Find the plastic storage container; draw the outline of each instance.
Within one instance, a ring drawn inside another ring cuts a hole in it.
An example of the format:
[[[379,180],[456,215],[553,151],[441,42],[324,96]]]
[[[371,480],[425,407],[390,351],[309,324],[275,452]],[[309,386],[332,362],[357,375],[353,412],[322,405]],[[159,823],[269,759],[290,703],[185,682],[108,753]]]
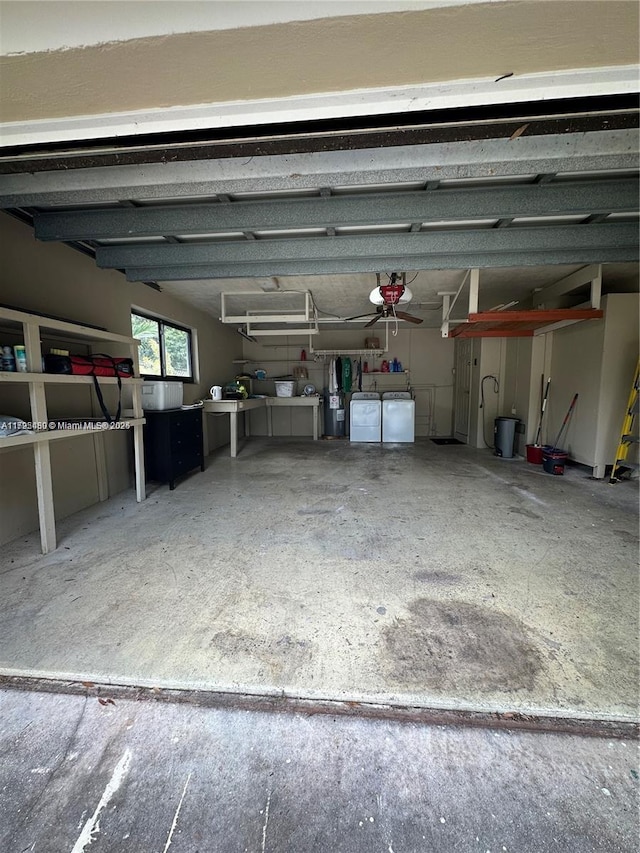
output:
[[[165,410],[179,408],[183,405],[183,382],[155,381],[145,381],[142,387],[142,406],[143,410]]]
[[[277,397],[293,397],[294,395],[296,383],[295,381],[283,380],[275,381],[275,389]]]

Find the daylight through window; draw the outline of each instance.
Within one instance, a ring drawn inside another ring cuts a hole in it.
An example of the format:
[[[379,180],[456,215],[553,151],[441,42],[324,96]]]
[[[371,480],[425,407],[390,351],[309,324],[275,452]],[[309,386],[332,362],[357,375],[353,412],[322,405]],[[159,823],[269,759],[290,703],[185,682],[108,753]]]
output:
[[[139,355],[141,375],[156,378],[179,379],[188,381],[193,379],[192,358],[192,335],[190,330],[160,319],[144,315],[137,312],[132,312],[132,332],[134,337],[140,339]]]

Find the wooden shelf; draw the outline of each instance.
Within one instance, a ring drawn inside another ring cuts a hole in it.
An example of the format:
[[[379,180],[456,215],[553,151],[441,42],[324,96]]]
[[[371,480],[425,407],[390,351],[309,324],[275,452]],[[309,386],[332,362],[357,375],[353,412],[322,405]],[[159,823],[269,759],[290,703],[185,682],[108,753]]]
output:
[[[53,374],[40,372],[41,373],[12,372],[0,371],[0,382],[21,383],[28,383],[41,382],[47,384],[88,384],[93,385],[93,377],[88,375]],[[121,377],[122,385],[143,384],[144,380],[139,378]],[[100,384],[117,384],[117,377],[109,377],[97,376],[98,380]]]
[[[88,341],[100,341],[121,343],[129,346],[133,340],[137,346],[139,342],[135,339],[106,331],[66,321],[58,320],[38,315],[7,308],[0,307],[0,320],[10,321],[18,328],[26,323],[38,327],[42,330],[48,330],[67,333],[71,338]]]
[[[601,319],[604,314],[601,309],[539,309],[515,311],[500,311],[476,313],[469,314],[468,323],[462,323],[451,330],[448,336],[461,338],[482,337],[531,337],[537,332],[550,331],[554,328],[590,319]]]
[[[0,307],[0,320],[2,326],[14,329],[23,338],[28,366],[40,368],[42,361],[41,339],[48,332],[56,332],[71,340],[117,344],[119,349],[126,348],[132,360],[135,378],[120,378],[121,384],[131,386],[133,416],[125,420],[133,432],[135,475],[137,500],[142,501],[145,497],[143,430],[145,419],[141,404],[143,379],[139,379],[138,340],[103,330],[7,308]],[[125,433],[122,423],[112,425],[87,417],[86,422],[92,426],[55,430],[44,430],[33,433],[0,438],[0,451],[29,446],[33,448],[40,533],[43,554],[56,549],[56,534],[50,445],[51,441],[90,435],[94,438],[99,500],[106,500],[109,496],[105,451],[102,439],[105,432],[120,431]],[[29,423],[43,425],[52,422],[73,424],[82,420],[74,418],[49,418],[45,386],[93,386],[93,376],[54,374],[35,371],[25,372],[11,372],[1,371],[0,376],[0,387],[21,384],[28,386],[30,405]],[[118,377],[98,377],[100,384],[113,385],[118,384]]]
[[[147,421],[143,418],[130,418],[111,425],[106,422],[95,422],[92,428],[78,428],[45,430],[34,433],[11,436],[0,438],[0,451],[14,447],[31,445],[61,439],[75,437],[79,435],[94,435],[114,431],[119,432],[127,430],[122,424],[127,423],[130,427],[142,425]],[[66,418],[58,418],[57,422],[65,422]],[[66,421],[71,423],[72,419]],[[91,420],[87,418],[87,422]]]

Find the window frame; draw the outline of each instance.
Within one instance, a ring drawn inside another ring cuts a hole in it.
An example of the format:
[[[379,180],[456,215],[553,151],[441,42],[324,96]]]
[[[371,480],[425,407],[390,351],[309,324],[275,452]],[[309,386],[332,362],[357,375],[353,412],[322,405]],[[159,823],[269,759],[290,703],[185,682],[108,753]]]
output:
[[[196,383],[194,349],[195,331],[191,328],[174,321],[132,307],[130,311],[131,319],[135,316],[157,323],[159,336],[159,349],[161,368],[161,374],[145,373],[140,368],[140,377],[153,380],[189,383]],[[190,374],[186,376],[175,376],[166,374],[165,348],[164,344],[165,326],[186,333],[188,337]],[[132,328],[132,336],[136,338]]]

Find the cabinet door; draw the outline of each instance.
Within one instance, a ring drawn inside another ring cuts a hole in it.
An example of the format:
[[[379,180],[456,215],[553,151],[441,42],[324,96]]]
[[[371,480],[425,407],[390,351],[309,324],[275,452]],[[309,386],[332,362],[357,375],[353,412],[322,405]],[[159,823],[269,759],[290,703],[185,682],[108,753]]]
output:
[[[161,412],[155,413],[145,413],[147,423],[144,428],[145,456],[145,462],[148,479],[164,481],[170,478],[170,460],[169,445],[170,425],[168,417]]]

